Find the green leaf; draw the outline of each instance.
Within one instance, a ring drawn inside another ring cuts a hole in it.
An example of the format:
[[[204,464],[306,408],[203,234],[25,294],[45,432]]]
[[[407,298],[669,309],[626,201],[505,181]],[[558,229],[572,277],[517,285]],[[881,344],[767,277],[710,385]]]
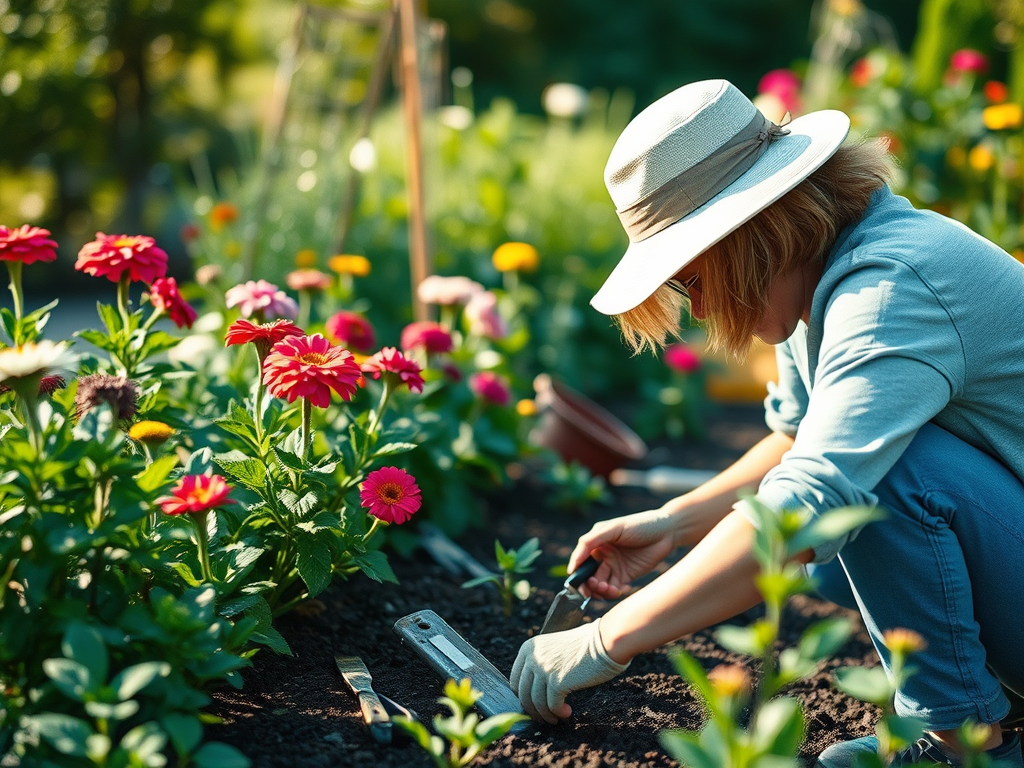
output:
[[[502,713],[487,718],[476,726],[475,734],[481,750],[508,733],[517,723],[531,719],[527,715],[520,713]]]
[[[158,457],[143,471],[136,476],[136,482],[140,489],[148,494],[153,494],[168,482],[170,473],[178,465],[178,457],[172,454]]]
[[[462,588],[471,588],[488,583],[500,584],[500,578],[495,575],[488,575],[486,576],[481,576],[467,581],[462,584]]]
[[[413,450],[418,447],[416,443],[402,442],[390,442],[376,449],[371,455],[371,459],[377,459],[383,457],[404,453]]]
[[[68,715],[53,713],[44,713],[26,718],[37,731],[41,737],[60,753],[73,756],[84,757],[87,753],[87,740],[94,733],[89,725],[82,720]]]
[[[378,550],[357,554],[352,561],[368,576],[378,582],[399,583],[384,553]]]
[[[885,706],[891,701],[894,691],[882,667],[845,667],[835,670],[836,686],[843,692],[858,699],[881,706]]]
[[[332,576],[332,560],[330,551],[327,545],[314,536],[310,535],[298,536],[296,542],[298,553],[296,564],[299,573],[306,585],[310,596],[315,596],[324,590],[330,583]]]
[[[300,498],[294,492],[289,489],[282,489],[278,494],[279,501],[295,515],[301,519],[306,517],[311,512],[319,506],[319,500],[315,493],[311,492],[307,492]]]
[[[119,311],[112,305],[97,302],[97,310],[101,320],[103,322],[111,336],[115,336],[121,331],[123,327]]]
[[[87,714],[96,719],[119,720],[124,720],[132,717],[139,711],[139,704],[134,700],[127,700],[116,704],[97,701],[89,701],[85,703],[84,707]]]
[[[766,650],[758,632],[752,627],[740,627],[732,625],[723,625],[716,630],[714,634],[717,642],[730,651],[756,657],[762,656]]]
[[[177,346],[181,339],[171,335],[163,331],[151,331],[145,336],[145,340],[142,346],[142,353],[143,359],[150,357]]]
[[[702,666],[696,659],[681,649],[674,649],[669,652],[669,656],[680,675],[691,684],[705,701],[713,701],[715,695],[712,687]]]
[[[266,482],[267,470],[265,466],[260,460],[248,457],[239,451],[232,451],[228,453],[215,455],[213,460],[235,481],[255,491],[264,491]]]
[[[868,523],[885,518],[885,512],[878,507],[847,507],[831,510],[815,518],[790,541],[787,549],[791,555],[840,538]]]
[[[757,713],[752,726],[752,736],[753,744],[757,749],[783,756],[792,756],[796,754],[804,735],[804,721],[799,700],[792,698],[785,697],[772,700],[763,705]]]
[[[890,737],[898,742],[894,747],[900,749],[916,741],[922,735],[927,724],[923,719],[907,716],[887,715],[882,717],[876,727],[878,734],[882,736],[888,733]]]
[[[249,759],[234,747],[220,742],[206,742],[192,756],[193,763],[198,768],[250,768],[251,763]]]
[[[86,329],[75,332],[73,335],[84,340],[102,350],[110,352],[115,351],[117,346],[108,335],[100,331],[93,329]]]
[[[62,652],[66,658],[74,660],[88,668],[90,678],[100,685],[106,683],[108,672],[108,655],[106,647],[100,634],[96,629],[80,622],[72,622],[66,631],[62,640]]]
[[[111,685],[120,701],[124,701],[131,698],[159,677],[165,677],[170,674],[172,668],[169,663],[161,661],[151,661],[137,664],[123,670],[112,680]]]
[[[148,722],[131,729],[121,740],[120,746],[144,761],[160,753],[167,741],[167,736],[156,723]]]
[[[197,717],[178,713],[170,713],[161,718],[160,723],[169,736],[175,751],[180,755],[186,755],[198,745],[202,738],[202,725]]]
[[[689,732],[677,730],[665,730],[658,734],[659,740],[666,752],[681,764],[691,768],[722,768],[701,746],[696,737]]]
[[[801,656],[814,661],[818,661],[830,656],[840,649],[849,637],[852,631],[852,623],[847,619],[839,617],[822,620],[816,623],[804,632],[799,641],[798,648]]]
[[[77,701],[84,701],[86,693],[96,689],[105,682],[92,677],[89,669],[83,664],[68,658],[50,658],[42,662],[43,671],[53,682],[60,691],[70,698]]]
[[[399,715],[392,718],[392,723],[411,735],[412,737],[419,746],[432,754],[441,755],[444,751],[443,741],[438,737],[433,737],[440,743],[441,747],[440,751],[436,752],[432,751],[431,735],[425,726],[421,722],[413,720],[407,717]]]
[[[170,563],[170,568],[177,573],[190,587],[197,587],[203,583],[202,579],[197,578],[188,564],[183,562]]]
[[[284,468],[301,473],[306,470],[306,463],[297,455],[286,450],[282,449],[274,448],[272,454]]]
[[[0,309],[0,321],[9,340],[12,346],[16,343],[16,337],[17,321],[13,312],[5,307]]]

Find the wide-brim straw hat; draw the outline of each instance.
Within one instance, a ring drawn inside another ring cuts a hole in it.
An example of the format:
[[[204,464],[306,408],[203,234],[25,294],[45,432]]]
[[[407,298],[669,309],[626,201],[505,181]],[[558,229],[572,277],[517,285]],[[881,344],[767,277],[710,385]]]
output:
[[[627,250],[591,302],[592,307],[610,316],[634,309],[695,258],[799,184],[834,154],[849,133],[850,119],[838,110],[823,110],[803,115],[780,127],[765,118],[745,95],[726,80],[708,80],[685,85],[649,105],[628,124],[614,145],[605,169],[605,183],[631,241]]]

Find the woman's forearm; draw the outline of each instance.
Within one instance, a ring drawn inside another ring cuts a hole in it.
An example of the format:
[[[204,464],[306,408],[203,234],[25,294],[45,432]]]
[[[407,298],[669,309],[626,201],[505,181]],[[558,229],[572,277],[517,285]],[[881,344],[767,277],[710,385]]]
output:
[[[671,500],[661,508],[679,521],[673,533],[675,546],[692,545],[700,541],[731,511],[739,493],[744,490],[755,491],[767,472],[780,463],[783,454],[793,446],[793,437],[780,433],[772,433],[756,444],[731,466],[689,493]]]
[[[681,560],[647,586],[613,606],[600,620],[600,635],[608,655],[616,662],[625,663],[637,655],[736,615],[759,603],[762,598],[754,582],[760,567],[752,552],[754,528],[742,514],[732,511]]]

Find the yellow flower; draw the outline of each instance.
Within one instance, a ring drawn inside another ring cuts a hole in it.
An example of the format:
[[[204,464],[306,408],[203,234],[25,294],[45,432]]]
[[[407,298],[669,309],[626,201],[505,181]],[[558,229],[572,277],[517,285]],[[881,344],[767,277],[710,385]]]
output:
[[[317,258],[316,252],[312,249],[302,249],[296,253],[294,261],[297,268],[310,268],[316,266]]]
[[[927,643],[920,634],[912,630],[901,628],[894,628],[896,629],[886,630],[883,634],[883,644],[892,652],[907,655],[923,650],[927,647]]]
[[[358,255],[343,255],[339,254],[331,257],[328,261],[328,267],[333,271],[339,274],[347,274],[361,277],[366,276],[370,273],[371,269],[370,261],[366,257]]]
[[[972,148],[968,154],[968,162],[975,171],[982,172],[988,171],[992,166],[994,162],[994,156],[991,150],[983,144],[979,144]]]
[[[520,399],[516,405],[516,410],[519,415],[525,417],[535,416],[537,412],[537,407],[535,401],[531,399]]]
[[[227,258],[232,259],[238,258],[241,253],[241,245],[236,241],[230,241],[224,245],[224,253]]]
[[[518,271],[535,271],[539,264],[539,256],[536,248],[529,244],[521,242],[507,242],[498,247],[492,255],[492,263],[499,272]]]
[[[839,15],[844,17],[848,17],[856,15],[862,10],[862,4],[856,0],[830,0],[829,5],[830,10]]]
[[[715,691],[719,694],[725,696],[733,696],[745,692],[750,686],[750,677],[744,668],[738,665],[728,664],[719,664],[708,673],[708,679]]]
[[[159,444],[165,441],[175,433],[175,430],[165,423],[157,421],[141,421],[133,424],[128,433],[129,437],[137,441],[152,444]]]
[[[1024,121],[1024,111],[1019,104],[1011,103],[1005,103],[986,107],[982,114],[984,125],[990,130],[1018,129]]]

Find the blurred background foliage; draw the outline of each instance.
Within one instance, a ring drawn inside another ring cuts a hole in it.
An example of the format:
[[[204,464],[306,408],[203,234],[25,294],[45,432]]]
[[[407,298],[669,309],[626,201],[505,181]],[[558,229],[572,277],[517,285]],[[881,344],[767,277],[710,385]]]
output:
[[[440,274],[465,274],[492,288],[509,281],[492,266],[490,255],[503,241],[528,241],[542,254],[538,271],[518,276],[521,310],[529,319],[532,342],[516,354],[520,388],[539,370],[551,371],[590,394],[624,393],[656,405],[670,374],[653,358],[627,358],[611,322],[586,305],[626,243],[602,182],[603,166],[616,135],[639,108],[683,83],[706,77],[728,77],[750,96],[765,90],[765,73],[789,70],[800,95],[791,112],[835,105],[852,113],[857,131],[889,134],[902,165],[901,192],[970,223],[1012,252],[1020,246],[1020,138],[985,125],[983,85],[991,79],[1007,84],[1007,101],[1020,104],[1024,82],[1020,40],[1024,0],[720,0],[714,3],[651,0],[624,8],[614,0],[428,0],[419,6],[446,38],[424,41],[426,202],[434,267]],[[376,42],[372,26],[346,26],[321,15],[306,21],[307,52],[293,78],[292,100],[273,153],[267,153],[278,63],[288,52],[298,4],[291,0],[0,0],[0,223],[45,225],[61,243],[59,263],[45,278],[47,292],[91,290],[71,268],[77,249],[97,231],[150,233],[172,255],[171,273],[187,278],[196,264],[215,263],[229,279],[245,276],[247,256],[254,255],[256,276],[279,282],[299,261],[324,267],[337,250],[368,256],[374,273],[358,285],[384,343],[396,343],[398,329],[411,319],[408,258],[405,138],[393,75],[387,77],[382,102],[364,140],[364,105]],[[985,52],[985,70],[953,82],[948,79],[950,55],[964,47]],[[325,1],[318,6],[371,14],[388,7],[386,0]],[[338,219],[354,189],[351,226],[341,227]],[[214,218],[227,204],[235,214]]]

